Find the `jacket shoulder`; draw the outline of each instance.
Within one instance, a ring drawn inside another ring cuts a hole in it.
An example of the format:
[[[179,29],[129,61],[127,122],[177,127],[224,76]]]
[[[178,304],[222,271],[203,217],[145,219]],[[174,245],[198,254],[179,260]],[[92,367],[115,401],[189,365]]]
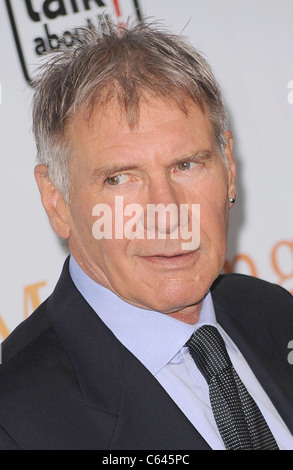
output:
[[[258,278],[246,275],[234,273],[234,274],[221,274],[214,283],[211,289],[214,295],[224,296],[230,300],[237,299],[238,304],[240,300],[250,301],[254,303],[257,300],[265,303],[269,303],[275,300],[279,303],[286,303],[292,307],[293,303],[293,297],[287,290],[280,286]]]
[[[56,429],[66,414],[66,410],[82,400],[74,369],[70,360],[57,334],[47,319],[45,302],[26,320],[18,326],[4,342],[2,350],[3,363],[0,367],[0,450],[13,449],[57,449],[59,440],[61,448],[67,446],[62,441],[62,435],[66,439],[67,433],[56,433]],[[72,391],[67,384],[74,384]],[[48,431],[43,431],[46,424]]]
[[[50,329],[50,325],[47,319],[46,312],[46,302],[42,303],[38,309],[33,312],[28,318],[18,325],[14,331],[6,338],[2,344],[2,357],[3,365],[9,361],[23,349],[27,347],[31,343],[42,334],[49,329]]]
[[[43,371],[41,375],[43,375],[45,370],[54,370],[59,362],[71,364],[68,357],[55,331],[51,326],[48,320],[46,312],[47,306],[46,300],[31,316],[20,324],[7,338],[2,344],[2,363],[0,369],[0,377],[1,381],[0,394],[4,394],[9,384],[12,388],[27,378],[26,385],[31,381],[33,386],[33,380],[39,381],[40,377],[40,371]]]
[[[249,324],[260,324],[264,330],[269,331],[272,337],[278,334],[287,342],[293,338],[293,297],[289,292],[280,286],[254,277],[238,274],[223,274],[216,280],[211,289],[212,295],[219,320],[224,322],[226,317],[242,328],[249,328]]]

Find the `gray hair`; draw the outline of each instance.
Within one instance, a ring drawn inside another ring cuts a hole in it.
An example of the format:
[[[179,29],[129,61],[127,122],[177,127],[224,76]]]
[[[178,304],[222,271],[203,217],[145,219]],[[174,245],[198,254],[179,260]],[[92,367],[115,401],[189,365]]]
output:
[[[208,64],[201,54],[196,50],[182,37],[166,31],[156,24],[137,23],[123,28],[107,23],[101,24],[99,28],[80,29],[77,44],[70,48],[65,45],[60,49],[47,61],[34,81],[35,92],[33,102],[33,129],[37,146],[37,161],[47,166],[50,180],[63,196],[68,204],[70,200],[70,179],[69,160],[74,155],[65,133],[77,110],[82,110],[89,118],[92,107],[105,105],[114,98],[126,114],[130,128],[134,128],[139,119],[139,107],[142,96],[154,96],[175,101],[186,114],[188,110],[188,104],[192,101],[208,114],[213,130],[215,143],[220,155],[227,166],[224,148],[226,141],[224,133],[227,129],[227,116],[220,89]]]

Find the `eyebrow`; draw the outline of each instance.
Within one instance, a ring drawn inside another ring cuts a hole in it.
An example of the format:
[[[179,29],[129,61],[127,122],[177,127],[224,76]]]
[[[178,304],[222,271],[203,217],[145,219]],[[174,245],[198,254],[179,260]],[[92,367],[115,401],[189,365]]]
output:
[[[203,151],[198,151],[194,153],[189,156],[184,156],[180,158],[173,160],[171,167],[172,166],[180,163],[187,162],[204,162],[208,161],[212,158],[213,154],[213,152],[209,150],[201,150]]]
[[[93,173],[94,180],[105,180],[115,174],[121,174],[126,171],[140,169],[144,166],[140,164],[133,164],[125,163],[127,164],[113,165],[105,166],[100,168],[96,168]],[[213,152],[209,150],[202,150],[194,153],[189,156],[184,156],[176,159],[171,162],[169,166],[173,166],[185,162],[201,162],[210,160],[212,158]]]
[[[115,174],[119,174],[129,170],[141,169],[143,165],[135,164],[131,165],[127,164],[123,164],[121,165],[111,165],[95,169],[93,173],[93,178],[96,180],[104,180],[108,178],[112,175]]]

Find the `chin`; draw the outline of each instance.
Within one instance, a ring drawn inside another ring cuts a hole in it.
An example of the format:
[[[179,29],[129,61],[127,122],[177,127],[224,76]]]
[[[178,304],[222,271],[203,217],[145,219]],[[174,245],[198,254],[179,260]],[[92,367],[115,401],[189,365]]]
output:
[[[214,281],[218,275],[218,270],[214,270],[208,274],[206,273],[192,277],[187,277],[179,279],[167,279],[162,283],[159,284],[158,294],[152,297],[159,308],[155,309],[167,313],[171,313],[177,310],[192,306],[192,305],[197,306],[205,297]]]
[[[176,296],[176,292],[173,290],[163,296],[157,297],[153,307],[151,308],[162,313],[171,314],[187,308],[193,306],[197,306],[203,299],[208,291],[203,290],[191,292],[185,293],[181,291]]]

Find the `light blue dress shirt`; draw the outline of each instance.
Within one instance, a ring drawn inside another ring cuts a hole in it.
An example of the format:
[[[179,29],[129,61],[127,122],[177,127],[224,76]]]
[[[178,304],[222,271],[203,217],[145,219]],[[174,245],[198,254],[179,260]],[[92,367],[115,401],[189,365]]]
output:
[[[205,324],[216,326],[224,339],[231,360],[238,374],[259,407],[281,450],[293,450],[293,437],[236,346],[216,321],[215,313],[212,298],[210,293],[205,297],[199,320],[195,325],[191,325],[157,312],[138,308],[124,301],[111,291],[94,282],[81,268],[71,255],[70,262],[70,274],[77,288],[96,313],[125,347],[150,371],[210,446],[213,450],[225,450],[224,446],[216,425],[210,405],[208,385],[192,359],[185,344],[195,330]]]

